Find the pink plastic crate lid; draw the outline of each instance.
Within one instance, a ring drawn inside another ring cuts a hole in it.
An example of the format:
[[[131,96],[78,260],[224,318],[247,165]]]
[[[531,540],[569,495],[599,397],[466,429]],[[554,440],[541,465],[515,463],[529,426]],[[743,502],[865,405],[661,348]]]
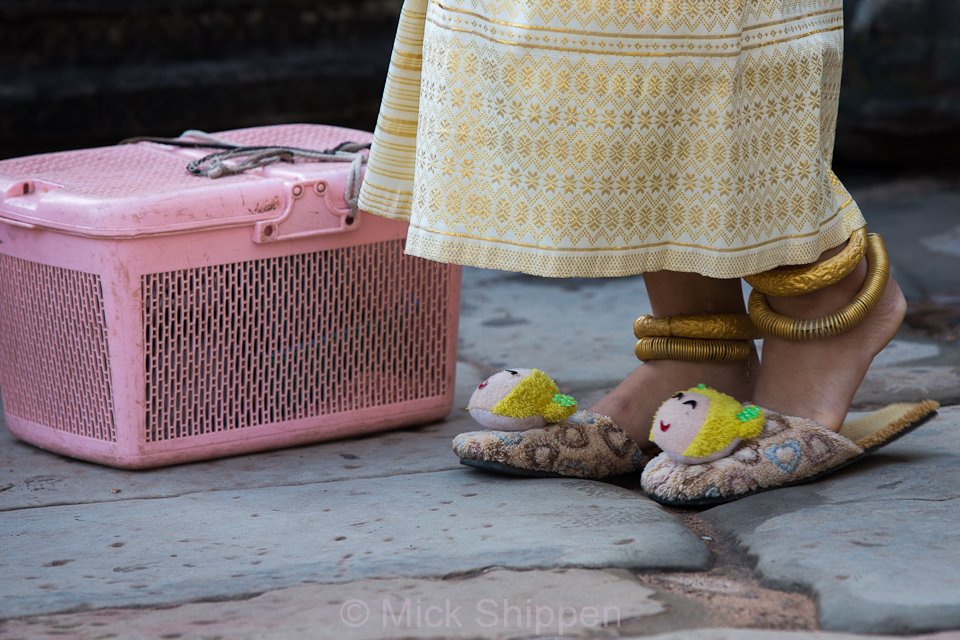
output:
[[[190,150],[152,143],[141,143],[46,154],[0,161],[0,216],[23,224],[85,235],[112,237],[130,237],[195,230],[238,223],[252,224],[259,220],[275,219],[289,206],[293,184],[327,182],[327,204],[338,209],[348,208],[343,196],[349,162],[313,162],[279,163],[233,176],[214,179],[192,175],[185,169],[188,162],[214,150],[210,149]],[[330,149],[345,141],[367,143],[373,139],[370,132],[332,126],[296,124],[253,128],[214,133],[217,137],[248,145],[282,145],[321,150]]]

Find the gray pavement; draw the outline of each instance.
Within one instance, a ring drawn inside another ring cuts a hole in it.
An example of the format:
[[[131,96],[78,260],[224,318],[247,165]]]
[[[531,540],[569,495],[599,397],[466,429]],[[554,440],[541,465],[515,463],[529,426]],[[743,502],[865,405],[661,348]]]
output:
[[[917,632],[938,629],[960,629],[960,486],[960,406],[944,408],[938,418],[857,465],[816,483],[781,490],[710,509],[702,516],[734,539],[743,551],[756,559],[756,568],[767,584],[782,588],[812,590],[818,602],[820,622],[824,629],[889,633]]]
[[[771,492],[698,513],[663,509],[641,496],[633,478],[610,484],[590,481],[510,479],[462,467],[450,451],[451,436],[475,425],[463,408],[477,382],[505,366],[537,366],[555,377],[563,389],[588,403],[634,369],[632,318],[648,311],[642,279],[550,280],[467,268],[464,273],[456,409],[443,422],[359,438],[142,472],[121,471],[56,456],[15,441],[0,427],[0,638],[70,637],[75,638],[417,638],[642,637],[667,639],[868,638],[901,633],[960,638],[960,405],[959,347],[931,328],[950,326],[950,308],[939,309],[935,325],[917,317],[876,361],[855,401],[860,410],[893,401],[934,397],[947,405],[932,422],[857,465],[814,484]],[[960,188],[918,181],[851,188],[875,229],[887,239],[898,276],[917,305],[952,299],[960,287]]]

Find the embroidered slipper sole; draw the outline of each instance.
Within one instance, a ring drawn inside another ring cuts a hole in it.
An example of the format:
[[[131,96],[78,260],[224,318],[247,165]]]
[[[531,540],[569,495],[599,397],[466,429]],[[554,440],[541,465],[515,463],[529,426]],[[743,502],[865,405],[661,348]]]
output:
[[[498,462],[461,458],[459,462],[463,465],[491,472],[518,477],[539,478],[567,478],[570,476],[564,476],[558,473],[545,471],[539,471],[523,469]]]
[[[895,403],[844,424],[839,433],[848,438],[864,449],[867,455],[909,433],[937,414],[939,403],[932,400],[926,400],[918,403]]]
[[[460,460],[462,465],[471,467],[486,471],[515,477],[538,478],[565,479],[589,479],[552,472],[523,469],[496,462],[465,459]],[[607,476],[599,479],[605,480],[637,474],[638,470],[633,470],[622,474]]]
[[[463,465],[513,476],[543,478],[568,478],[601,479],[640,471],[650,459],[609,417],[582,410],[564,422],[518,432],[509,432],[490,430],[466,432],[456,436],[451,446]]]
[[[692,498],[674,498],[660,495],[644,487],[645,495],[662,505],[677,508],[705,508],[727,503],[771,490],[815,482],[854,464],[879,449],[901,438],[936,416],[939,404],[931,399],[916,403],[895,403],[857,419],[845,423],[838,434],[861,451],[813,474],[773,485],[760,487],[740,493],[725,495],[708,495]],[[716,465],[715,461],[702,466]]]

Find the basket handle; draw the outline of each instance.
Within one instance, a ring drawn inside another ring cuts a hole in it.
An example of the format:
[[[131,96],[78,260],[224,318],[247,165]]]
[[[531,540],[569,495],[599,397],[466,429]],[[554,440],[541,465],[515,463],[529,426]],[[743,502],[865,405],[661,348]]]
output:
[[[352,162],[345,186],[344,197],[350,208],[349,223],[357,216],[362,165],[368,160],[361,150],[372,148],[372,143],[345,141],[330,149],[320,150],[281,145],[269,145],[255,146],[238,144],[199,130],[187,130],[178,138],[168,138],[144,136],[122,140],[119,144],[129,144],[141,142],[151,142],[189,148],[209,148],[218,150],[187,164],[187,171],[196,176],[215,178],[233,175],[278,162],[294,162],[296,158],[317,162]]]
[[[0,216],[0,223],[10,226],[18,228],[33,230],[37,228],[37,226],[33,224],[20,221]]]

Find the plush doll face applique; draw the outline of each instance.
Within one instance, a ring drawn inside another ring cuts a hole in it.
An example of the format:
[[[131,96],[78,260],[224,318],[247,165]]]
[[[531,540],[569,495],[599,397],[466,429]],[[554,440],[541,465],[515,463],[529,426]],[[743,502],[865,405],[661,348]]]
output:
[[[677,453],[681,454],[688,449],[695,439],[706,419],[710,401],[708,397],[698,393],[680,392],[665,401],[658,411],[655,417],[651,437],[660,448],[669,453]]]
[[[470,414],[476,421],[486,428],[501,430],[523,430],[543,426],[545,422],[542,416],[531,415],[525,418],[494,414],[494,409],[501,400],[509,395],[520,383],[525,378],[532,373],[532,369],[509,369],[495,373],[480,384],[471,396],[467,407]]]
[[[733,398],[703,385],[678,393],[663,403],[654,418],[650,439],[675,461],[690,464],[700,464],[721,458],[732,453],[743,439],[756,437],[761,433],[765,420],[762,410],[753,405],[743,406]]]
[[[494,374],[480,384],[471,396],[467,408],[473,418],[483,426],[490,429],[516,431],[541,427],[548,423],[559,422],[567,418],[575,412],[577,403],[574,399],[561,393],[552,379],[538,369],[508,369]]]

